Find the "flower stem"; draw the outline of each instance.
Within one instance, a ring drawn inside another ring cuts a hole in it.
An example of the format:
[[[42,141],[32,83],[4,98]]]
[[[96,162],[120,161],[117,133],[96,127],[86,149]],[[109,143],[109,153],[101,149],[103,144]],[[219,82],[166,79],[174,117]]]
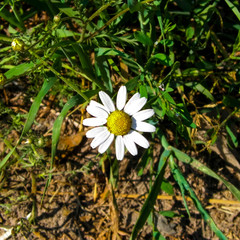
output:
[[[59,78],[63,81],[70,87],[75,91],[83,98],[88,102],[90,101],[88,97],[78,88],[76,84],[75,84],[71,81],[70,80],[65,78],[51,66],[49,62],[44,60],[39,56],[35,53],[33,51],[29,50],[30,54],[34,55],[37,59],[39,59],[41,63],[53,73]]]

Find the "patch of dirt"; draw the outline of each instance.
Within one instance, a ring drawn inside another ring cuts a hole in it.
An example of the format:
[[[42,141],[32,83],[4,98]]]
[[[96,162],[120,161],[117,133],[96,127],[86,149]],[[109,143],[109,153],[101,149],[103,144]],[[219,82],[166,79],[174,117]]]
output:
[[[138,218],[141,209],[144,203],[144,196],[149,192],[150,180],[150,167],[146,168],[140,177],[137,173],[139,159],[144,150],[136,157],[131,157],[128,153],[123,161],[119,162],[119,178],[118,185],[114,192],[118,209],[118,220],[114,214],[113,205],[108,187],[109,167],[108,159],[105,163],[105,170],[100,163],[101,159],[96,150],[90,148],[90,141],[82,136],[68,146],[71,137],[77,137],[82,112],[77,111],[63,122],[61,145],[52,174],[52,179],[44,197],[44,191],[49,174],[50,162],[50,152],[49,147],[37,149],[43,158],[39,164],[33,167],[29,167],[16,163],[4,170],[1,176],[0,209],[0,236],[6,233],[7,229],[13,228],[8,239],[46,239],[67,240],[84,239],[88,240],[107,239],[112,239],[116,221],[120,221],[118,232],[122,240],[128,239]],[[183,201],[176,197],[181,195],[179,189],[167,167],[164,177],[174,186],[175,193],[174,197],[167,199],[160,196],[169,196],[165,193],[160,191],[159,198],[155,204],[155,211],[154,216],[156,228],[164,235],[166,239],[173,240],[177,239],[212,240],[218,239],[203,220],[191,201],[188,201],[189,210],[191,215],[189,217],[184,206]],[[207,176],[185,164],[179,163],[180,167],[191,186],[220,229],[229,239],[238,240],[240,235],[240,205],[209,203],[208,199],[236,200],[223,184]],[[235,172],[233,167],[226,168],[226,162],[217,153],[204,151],[200,153],[189,153],[239,187],[238,179],[234,178]],[[40,136],[50,137],[53,123],[60,112],[56,111],[50,111],[46,104],[49,100],[45,100],[45,104],[41,108],[33,128]],[[162,148],[158,140],[154,138],[154,165],[156,171]],[[139,235],[138,240],[152,239],[152,227],[145,224]],[[20,95],[14,96],[9,93],[8,108],[19,99],[19,104],[23,101]],[[19,136],[19,132],[12,130],[8,138],[13,145]],[[176,214],[174,218],[164,217],[159,213],[162,211],[172,211]],[[0,144],[1,156],[5,156],[7,152],[6,146],[1,139]],[[11,124],[0,118],[2,124],[1,133]],[[12,97],[16,97],[15,101],[11,101]],[[29,111],[27,105],[25,110]],[[18,147],[23,148],[24,144]],[[35,218],[31,217],[35,214]]]

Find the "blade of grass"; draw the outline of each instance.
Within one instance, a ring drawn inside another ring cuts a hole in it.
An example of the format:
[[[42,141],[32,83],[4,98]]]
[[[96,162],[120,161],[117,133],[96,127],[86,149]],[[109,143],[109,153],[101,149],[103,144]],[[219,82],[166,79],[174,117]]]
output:
[[[24,134],[29,130],[35,118],[41,103],[43,98],[47,93],[49,90],[53,85],[57,79],[56,77],[48,77],[50,78],[46,78],[41,89],[38,94],[33,103],[29,111],[28,117],[25,124],[21,135],[16,145],[15,146],[0,163],[0,170],[4,167],[8,160],[15,151]]]
[[[13,0],[11,7],[12,7],[13,14],[14,12],[15,17],[21,26],[23,30],[25,30],[24,21],[23,21],[19,12],[19,9],[17,8],[15,3],[14,2]]]
[[[212,177],[218,180],[223,182],[225,185],[239,201],[240,199],[240,191],[233,185],[222,177],[217,174],[209,168],[197,160],[191,157],[179,150],[171,146],[169,146],[168,149],[169,151],[173,151],[177,159],[185,163],[189,164],[195,168]]]
[[[204,208],[194,192],[191,188],[187,181],[184,177],[174,161],[170,159],[170,167],[174,177],[177,183],[179,184],[183,198],[184,200],[185,198],[185,203],[183,204],[187,204],[184,192],[187,191],[195,206],[198,210],[201,213],[202,217],[210,227],[215,234],[222,240],[227,240],[226,236],[222,233],[206,210]]]
[[[161,189],[161,185],[165,171],[166,163],[171,153],[170,151],[166,150],[162,153],[162,154],[160,158],[159,172],[158,173],[155,181],[145,202],[140,212],[140,214],[134,227],[131,235],[130,240],[133,240],[137,238],[138,233],[142,228],[146,221],[153,208],[155,202],[157,198],[158,194]]]
[[[43,194],[41,204],[43,200],[46,192],[51,181],[52,176],[51,171],[53,167],[57,149],[58,142],[59,140],[62,123],[69,110],[73,107],[77,105],[82,104],[85,102],[85,99],[79,95],[77,95],[68,100],[68,101],[64,106],[60,114],[56,120],[55,121],[53,127],[52,139],[51,156],[50,169],[50,173],[47,180]],[[91,97],[97,93],[97,90],[93,90],[95,91],[91,91],[85,92],[86,96]]]
[[[238,19],[240,22],[240,13],[236,6],[230,1],[229,0],[225,0],[225,1],[227,4],[231,9]]]
[[[8,149],[13,150],[14,147],[11,145],[10,141],[9,141],[5,138],[4,137],[0,132],[0,138],[1,138]],[[16,151],[14,151],[13,154],[16,159],[19,159],[20,157]]]
[[[73,97],[64,105],[64,106],[60,114],[56,120],[55,121],[53,127],[52,139],[51,156],[50,169],[50,173],[48,177],[48,179],[46,183],[42,198],[41,203],[42,204],[46,192],[48,188],[52,178],[51,170],[52,170],[57,149],[57,145],[59,140],[61,128],[62,123],[69,110],[76,105],[80,104],[84,102],[84,100],[81,96],[77,95]]]
[[[25,29],[25,27],[20,24],[22,23],[18,22],[18,21],[14,15],[14,14],[9,12],[7,9],[4,8],[0,10],[0,17],[1,17],[7,21],[12,25],[19,28],[20,30],[24,31]]]
[[[46,78],[41,89],[38,94],[33,103],[29,111],[28,117],[23,129],[22,134],[23,135],[27,132],[28,132],[31,126],[32,125],[37,113],[41,103],[44,97],[50,89],[55,83],[57,79],[57,77],[48,77],[50,78]]]
[[[29,49],[29,53],[33,55],[47,68],[59,78],[63,81],[70,87],[75,91],[87,101],[89,101],[88,97],[83,93],[79,87],[78,88],[79,83],[73,82],[73,81],[62,76],[61,73],[60,73],[53,68],[51,63],[46,61],[42,58],[39,56],[34,52],[30,50]],[[88,79],[90,79],[84,74],[81,75],[85,77]],[[67,68],[71,69],[70,67]],[[65,65],[69,66],[66,64],[65,64]]]
[[[215,100],[213,96],[209,91],[209,90],[204,87],[204,86],[199,83],[193,82],[189,82],[184,84],[187,86],[192,88],[202,93],[203,94],[212,101],[215,102]]]
[[[103,58],[99,59],[96,59],[95,67],[97,75],[98,75],[100,81],[100,79],[102,79],[104,83],[104,85],[108,91],[112,92],[113,88],[112,85],[111,76],[110,74],[108,62]]]
[[[35,62],[23,63],[16,66],[4,73],[5,77],[9,80],[13,78],[17,77],[26,73],[34,68],[36,68],[38,66],[39,62],[38,60],[37,62],[33,63]]]
[[[127,12],[130,11],[130,8],[126,8],[124,9],[118,13],[113,16],[115,17],[113,17],[105,23],[105,25],[101,27],[101,28],[97,30],[92,34],[85,39],[84,40],[88,41],[95,37],[96,36],[108,26],[114,21],[121,16]],[[155,1],[153,0],[146,0],[141,2],[138,4],[142,4],[141,5],[149,3]]]
[[[184,205],[185,208],[188,214],[189,218],[191,217],[187,202],[185,194],[186,189],[185,189],[182,179],[183,176],[181,174],[180,175],[178,170],[176,164],[173,165],[174,161],[172,157],[170,161],[172,163],[170,164],[171,170],[173,174],[174,178],[178,184],[180,189]],[[175,168],[171,167],[174,166]]]
[[[161,140],[161,142],[164,148],[174,152],[175,155],[177,159],[185,163],[189,164],[195,168],[212,177],[218,180],[223,182],[226,186],[233,194],[239,201],[240,199],[240,191],[232,184],[227,181],[222,177],[217,174],[206,166],[201,163],[195,159],[191,157],[179,150],[169,145],[166,139],[166,138],[160,129],[158,129],[157,132]]]
[[[226,126],[226,130],[230,137],[232,141],[232,142],[237,149],[238,146],[238,142],[237,138],[234,134],[231,129],[227,124]]]
[[[86,53],[82,45],[80,44],[73,44],[72,46],[74,50],[78,55],[81,65],[83,70],[87,71],[88,75],[92,77],[92,73],[94,72],[93,69],[92,64],[90,59]]]

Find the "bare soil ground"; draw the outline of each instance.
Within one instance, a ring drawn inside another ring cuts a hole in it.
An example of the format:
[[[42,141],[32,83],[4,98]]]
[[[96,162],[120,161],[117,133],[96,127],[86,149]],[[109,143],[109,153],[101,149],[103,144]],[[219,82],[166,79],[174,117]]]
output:
[[[43,199],[43,195],[47,177],[47,171],[50,165],[50,151],[48,141],[46,147],[38,149],[39,155],[43,156],[41,165],[33,167],[24,167],[20,164],[15,163],[4,171],[0,178],[0,239],[3,240],[7,228],[13,228],[8,239],[15,239],[19,240],[44,239],[72,240],[79,239],[93,240],[102,239],[112,239],[112,229],[119,220],[119,234],[123,240],[128,239],[139,215],[140,210],[144,202],[144,196],[149,190],[149,171],[147,167],[142,176],[137,176],[137,165],[142,152],[136,157],[131,157],[128,153],[123,161],[119,162],[119,181],[115,193],[119,216],[115,216],[112,210],[112,203],[110,199],[107,181],[108,169],[107,165],[104,173],[99,163],[100,158],[97,154],[96,150],[92,150],[89,145],[90,141],[78,132],[82,112],[77,111],[65,120],[62,130],[62,136],[70,136],[70,138],[62,138],[59,147],[58,155],[53,171],[53,176],[47,192]],[[191,216],[189,217],[184,207],[183,202],[176,197],[181,195],[177,185],[173,179],[170,171],[168,168],[164,177],[174,185],[175,195],[170,199],[164,199],[167,193],[162,192],[156,202],[155,207],[156,212],[155,216],[157,229],[169,240],[184,239],[201,239],[211,240],[218,239],[202,219],[192,202],[188,200]],[[223,184],[185,165],[179,163],[184,174],[197,195],[218,226],[229,239],[236,240],[240,239],[240,204],[223,202],[223,204],[209,203],[208,199],[236,200]],[[211,152],[206,150],[202,152],[187,152],[239,187],[239,169],[228,162],[218,150],[225,148],[221,145]],[[52,125],[60,110],[53,108],[52,96],[48,96],[43,102],[32,130],[40,137],[45,136],[44,139],[50,139]],[[4,89],[0,89],[1,100],[3,104],[16,113],[24,114],[28,112],[30,103],[21,89],[12,91],[12,85]],[[5,114],[0,117],[0,130],[3,135],[11,125],[10,115]],[[152,239],[152,227],[146,224],[137,239]],[[156,166],[162,149],[158,139],[153,139],[154,151],[154,162]],[[7,137],[13,147],[22,131],[12,129]],[[159,212],[168,210],[174,211],[177,216],[173,218],[163,217]],[[5,144],[0,139],[0,157],[6,156],[7,151]],[[232,160],[237,164],[232,152],[228,150]],[[23,149],[27,142],[22,142],[18,149]],[[35,214],[35,219],[26,217]],[[167,137],[171,140],[170,129]],[[74,143],[69,140],[76,139]],[[46,175],[38,176],[42,173]]]

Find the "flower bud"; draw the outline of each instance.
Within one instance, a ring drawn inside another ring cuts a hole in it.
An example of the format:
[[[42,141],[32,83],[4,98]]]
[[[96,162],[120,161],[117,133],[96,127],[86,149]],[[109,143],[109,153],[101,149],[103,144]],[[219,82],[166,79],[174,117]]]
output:
[[[55,15],[53,19],[54,23],[59,23],[61,19],[59,15]]]
[[[40,137],[37,142],[37,146],[39,147],[43,147],[44,145],[44,139],[41,137]]]
[[[16,51],[22,51],[24,48],[24,42],[22,40],[18,39],[13,39],[12,43],[11,44],[13,50]]]
[[[29,138],[25,141],[25,144],[32,144],[32,140],[33,139]]]
[[[4,74],[2,73],[0,73],[0,86],[3,86],[6,80],[6,78]]]

